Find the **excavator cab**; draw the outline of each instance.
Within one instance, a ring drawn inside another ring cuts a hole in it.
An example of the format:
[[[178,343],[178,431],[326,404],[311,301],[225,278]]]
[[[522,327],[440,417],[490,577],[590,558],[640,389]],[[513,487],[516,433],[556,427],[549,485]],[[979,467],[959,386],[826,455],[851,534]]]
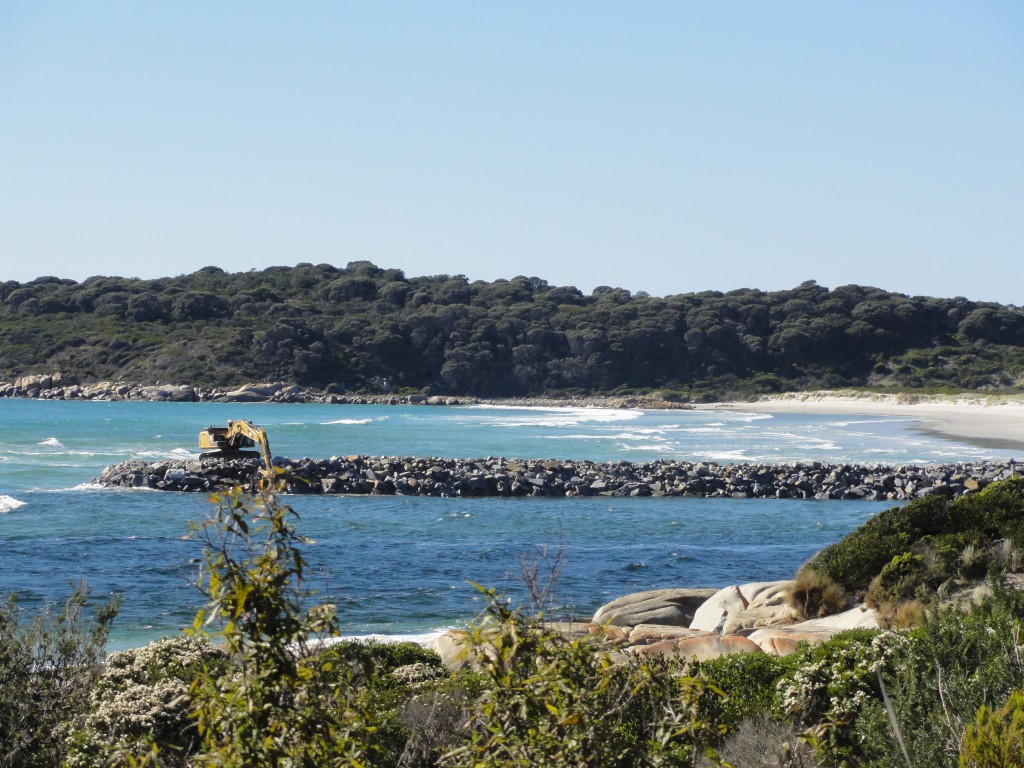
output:
[[[257,491],[269,491],[274,487],[275,472],[272,462],[268,437],[264,429],[246,420],[228,421],[226,428],[212,425],[199,432],[199,447],[203,452],[199,458],[246,458],[253,457],[261,459],[261,465],[254,478],[254,486]],[[256,447],[255,451],[245,450]]]

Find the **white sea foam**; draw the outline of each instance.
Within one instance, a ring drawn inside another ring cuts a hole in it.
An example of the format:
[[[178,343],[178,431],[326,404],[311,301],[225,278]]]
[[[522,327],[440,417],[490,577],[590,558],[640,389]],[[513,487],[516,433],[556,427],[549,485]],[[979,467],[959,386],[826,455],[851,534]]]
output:
[[[51,447],[61,448],[65,447],[57,437],[50,437],[38,443],[40,445]]]
[[[659,430],[652,430],[639,429],[632,431],[624,432],[608,435],[609,439],[623,439],[627,440],[634,439],[648,439],[669,441],[668,437],[664,436],[664,433]]]
[[[360,425],[370,423],[375,420],[370,418],[363,419],[341,419],[319,423],[321,425],[325,426],[330,425]]]
[[[665,451],[667,447],[665,443],[651,444],[642,444],[630,445],[622,443],[617,446],[619,450],[626,451]]]
[[[470,419],[473,423],[492,427],[563,427],[576,426],[588,423],[607,423],[634,420],[643,416],[643,411],[636,409],[619,409],[576,407],[556,407],[517,406],[500,408],[512,412],[508,417],[500,417],[483,422],[475,418]],[[471,410],[483,409],[498,410],[496,406],[482,405],[473,406]]]
[[[3,514],[19,508],[25,506],[26,503],[8,495],[0,495],[0,514]]]
[[[914,423],[919,421],[919,419],[911,418],[887,418],[883,419],[854,419],[842,421],[833,421],[825,425],[828,427],[837,427],[844,428],[852,425],[883,424]]]
[[[142,487],[133,487],[105,486],[97,483],[85,482],[72,487],[53,489],[47,492],[60,493],[71,493],[87,491],[100,491],[120,493],[153,492],[163,492],[156,488]]]
[[[747,453],[742,450],[736,451],[724,451],[714,453],[712,459],[719,461],[749,462],[753,460],[745,454]]]
[[[85,482],[70,488],[58,489],[58,492],[74,492],[83,491],[106,490],[106,487],[101,484],[97,483]]]
[[[343,642],[366,642],[397,643],[408,642],[417,644],[425,647],[442,635],[455,627],[447,627],[419,633],[391,634],[373,633],[357,635],[346,635],[336,638],[329,638],[322,641],[323,645],[328,646]]]
[[[776,418],[771,413],[761,413],[737,411],[729,414],[729,421],[751,422],[765,420],[770,420]]]
[[[165,459],[183,460],[199,458],[199,452],[180,447],[169,450],[140,450],[131,452],[131,458],[164,460]]]

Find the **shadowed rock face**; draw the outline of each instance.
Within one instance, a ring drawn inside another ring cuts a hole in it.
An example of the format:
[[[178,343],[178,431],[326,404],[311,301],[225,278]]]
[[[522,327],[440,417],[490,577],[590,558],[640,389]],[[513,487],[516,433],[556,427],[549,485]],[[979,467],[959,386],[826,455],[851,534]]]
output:
[[[765,465],[661,461],[640,463],[618,462],[509,460],[501,458],[459,459],[349,456],[315,460],[276,458],[287,493],[367,494],[453,497],[586,496],[643,497],[658,496],[878,500],[902,501],[934,494],[952,498],[979,490],[992,482],[1020,473],[1016,464],[993,462],[898,467],[826,464],[821,462]],[[257,465],[256,459],[218,459],[148,462],[133,460],[109,467],[93,482],[110,487],[139,487],[177,491],[215,491],[249,483]]]
[[[716,593],[716,589],[693,589],[680,588],[657,590],[635,593],[617,599],[599,609],[593,618],[593,622],[600,625],[628,626],[651,625],[681,627],[690,627],[695,612],[707,599]]]

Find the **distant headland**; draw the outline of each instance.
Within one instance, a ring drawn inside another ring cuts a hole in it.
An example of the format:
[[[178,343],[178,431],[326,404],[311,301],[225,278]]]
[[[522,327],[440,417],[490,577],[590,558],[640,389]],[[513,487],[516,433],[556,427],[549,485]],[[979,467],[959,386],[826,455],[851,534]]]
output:
[[[216,390],[219,397],[249,382],[286,382],[300,391],[314,391],[342,398],[499,398],[646,397],[672,404],[739,400],[785,392],[852,387],[892,392],[1018,391],[1024,383],[1024,313],[1017,307],[967,299],[911,296],[855,284],[829,289],[809,280],[790,290],[768,292],[749,288],[658,297],[603,285],[586,294],[571,286],[554,286],[537,276],[472,282],[462,275],[410,276],[360,260],[343,267],[308,264],[232,273],[211,266],[187,275],[149,280],[97,276],[81,282],[51,277],[0,283],[0,380],[10,383],[60,371],[63,389],[85,391],[101,382],[139,382],[159,397],[189,397],[162,383],[187,382],[197,400]],[[103,396],[136,397],[116,391]]]

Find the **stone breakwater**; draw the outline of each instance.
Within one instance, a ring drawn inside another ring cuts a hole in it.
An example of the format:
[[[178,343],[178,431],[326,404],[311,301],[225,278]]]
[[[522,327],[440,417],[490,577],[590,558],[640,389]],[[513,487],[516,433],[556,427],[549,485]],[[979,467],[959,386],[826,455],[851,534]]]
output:
[[[524,460],[499,458],[474,459],[348,456],[323,459],[275,458],[286,492],[298,494],[363,494],[450,497],[493,497],[560,496],[761,498],[902,501],[934,494],[952,498],[980,490],[992,482],[1024,472],[1015,462],[984,462],[895,467],[805,462],[776,465],[726,464],[661,460],[646,463]],[[249,483],[258,465],[257,459],[206,458],[189,461],[148,462],[133,460],[111,466],[92,482],[108,487],[143,488],[173,491],[211,492]]]

